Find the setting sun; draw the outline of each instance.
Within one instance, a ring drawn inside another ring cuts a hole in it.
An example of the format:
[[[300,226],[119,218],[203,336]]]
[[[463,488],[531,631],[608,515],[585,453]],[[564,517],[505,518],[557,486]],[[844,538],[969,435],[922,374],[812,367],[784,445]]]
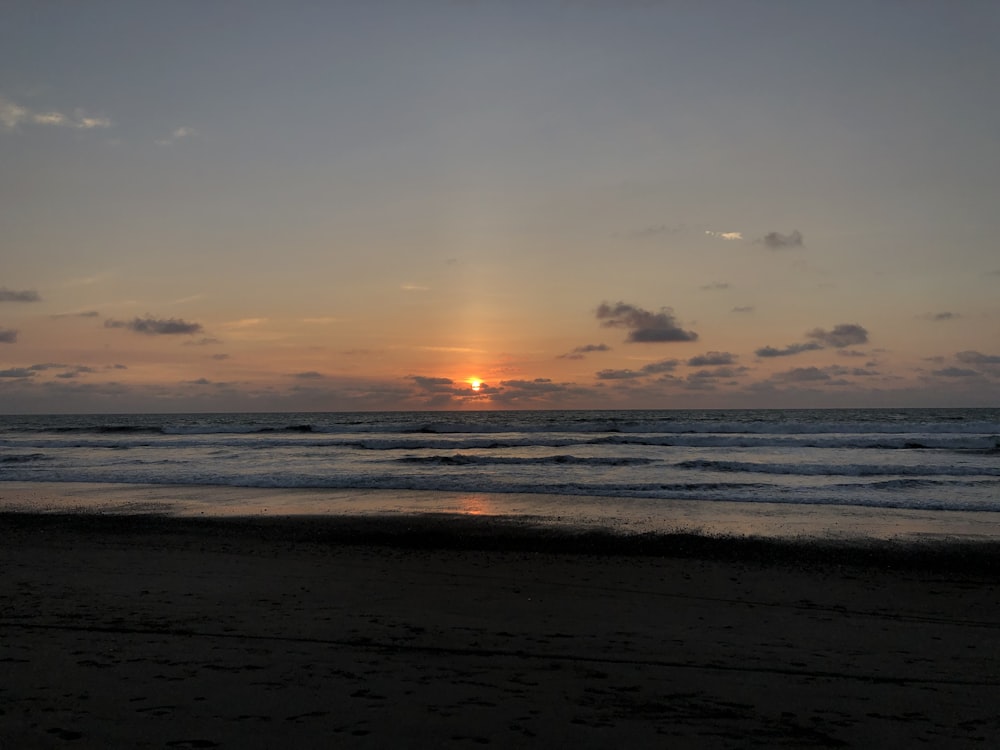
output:
[[[472,390],[478,392],[481,390],[483,384],[481,380],[474,378],[470,378],[468,381]]]

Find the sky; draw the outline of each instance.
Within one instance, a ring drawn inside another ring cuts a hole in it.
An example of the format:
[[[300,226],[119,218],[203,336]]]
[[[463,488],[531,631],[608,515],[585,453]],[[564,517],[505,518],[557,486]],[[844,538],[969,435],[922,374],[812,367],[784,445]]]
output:
[[[1000,406],[1000,3],[971,0],[791,1],[424,0],[350,2],[6,1],[0,33],[0,413],[454,409],[932,407]]]

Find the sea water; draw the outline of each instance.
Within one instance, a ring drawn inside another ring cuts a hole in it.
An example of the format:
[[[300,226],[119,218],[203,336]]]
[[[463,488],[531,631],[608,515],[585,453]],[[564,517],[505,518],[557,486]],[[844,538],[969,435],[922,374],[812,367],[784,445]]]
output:
[[[0,417],[0,481],[186,485],[327,490],[422,490],[442,492],[511,493],[539,498],[580,495],[598,499],[607,514],[639,503],[648,508],[660,501],[858,507],[928,511],[1000,511],[1000,409],[867,409],[863,410],[718,410],[164,414],[156,415],[43,415]]]

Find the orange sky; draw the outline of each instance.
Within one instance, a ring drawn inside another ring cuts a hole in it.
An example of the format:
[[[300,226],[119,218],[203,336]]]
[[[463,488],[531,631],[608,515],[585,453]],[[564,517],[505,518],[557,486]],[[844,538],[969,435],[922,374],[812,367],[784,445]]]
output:
[[[254,7],[239,16],[212,4],[53,6],[15,3],[0,33],[0,144],[3,262],[0,272],[0,412],[488,408],[617,408],[996,405],[1000,396],[1000,256],[996,255],[1000,98],[987,72],[1000,68],[1000,8],[989,4],[734,4],[724,16],[702,4],[431,3]]]

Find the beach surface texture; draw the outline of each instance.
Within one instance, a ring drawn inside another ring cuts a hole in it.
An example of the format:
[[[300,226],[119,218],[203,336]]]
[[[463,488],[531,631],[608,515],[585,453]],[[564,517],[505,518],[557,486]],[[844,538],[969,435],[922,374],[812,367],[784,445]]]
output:
[[[7,513],[0,515],[0,665],[0,747],[9,748],[84,747],[590,747],[989,747],[1000,737],[1000,612],[996,542],[808,542],[670,534],[625,537],[583,530],[510,528],[487,517],[310,518],[194,518],[131,515]]]

